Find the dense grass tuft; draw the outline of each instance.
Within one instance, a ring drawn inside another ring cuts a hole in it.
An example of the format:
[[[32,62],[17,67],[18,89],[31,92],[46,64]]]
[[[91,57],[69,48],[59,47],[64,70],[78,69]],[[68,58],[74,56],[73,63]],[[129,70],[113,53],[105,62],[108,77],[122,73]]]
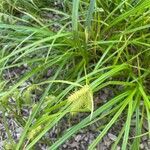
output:
[[[58,149],[67,140],[82,129],[101,121],[105,120],[96,139],[88,146],[89,150],[93,150],[108,132],[116,123],[120,122],[123,128],[117,136],[117,140],[112,145],[111,149],[115,150],[117,145],[121,145],[122,150],[131,149],[138,150],[141,142],[141,137],[144,135],[150,136],[150,44],[150,0],[123,0],[106,1],[94,0],[66,0],[53,2],[49,1],[31,0],[1,0],[0,9],[0,34],[1,38],[0,49],[0,98],[2,115],[4,124],[8,137],[7,143],[12,142],[10,146],[17,150],[23,149],[28,150],[32,148],[45,137],[43,136],[63,119],[69,120],[70,116],[75,114],[84,113],[89,115],[60,135],[56,141],[52,141],[46,143],[50,150]],[[11,135],[5,114],[12,116],[17,123],[23,130],[19,141],[15,141]],[[96,104],[95,97],[99,91],[107,87],[114,92],[114,96],[109,99],[105,102],[101,102],[100,106]],[[22,116],[22,110],[27,107],[30,112],[27,116]]]

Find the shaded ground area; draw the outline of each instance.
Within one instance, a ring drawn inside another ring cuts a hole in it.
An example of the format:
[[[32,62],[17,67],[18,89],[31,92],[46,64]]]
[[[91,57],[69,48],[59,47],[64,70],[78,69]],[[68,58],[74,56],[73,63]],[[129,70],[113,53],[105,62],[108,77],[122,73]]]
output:
[[[99,121],[86,128],[82,129],[75,135],[65,142],[59,149],[62,150],[86,150],[88,149],[88,145],[98,136],[103,128],[102,124],[105,124],[104,119]],[[21,126],[12,115],[4,112],[0,112],[0,149],[4,150],[10,148],[9,142],[11,141],[11,136],[15,141],[17,143],[23,130]],[[76,116],[72,117],[73,116],[65,116],[68,118],[64,118],[50,131],[35,145],[35,148],[41,150],[47,150],[49,146],[48,147],[48,142],[50,145],[56,141],[64,132],[67,132],[67,128],[68,128],[76,124],[86,117],[89,113],[81,113]],[[124,117],[122,116],[121,116],[116,124],[109,131],[104,137],[102,141],[98,144],[97,149],[100,150],[110,150],[113,144],[117,139],[117,137],[121,130],[123,126],[124,121]],[[105,88],[96,94],[95,99],[95,107],[99,107],[100,105],[105,103],[108,99],[112,98],[114,94],[113,94],[112,90],[108,88]],[[142,137],[142,140],[140,145],[140,149],[146,150],[150,150],[150,140],[149,140],[147,135],[146,135]],[[28,118],[30,113],[30,109],[27,107],[25,107],[21,109],[22,118]],[[15,105],[15,101],[12,100],[14,99],[10,99],[10,103],[11,105]],[[117,150],[121,150],[121,143],[118,143]],[[131,127],[131,132],[134,135],[135,130],[134,127]],[[145,125],[145,133],[147,129],[148,128],[146,124]],[[112,118],[106,118],[106,121],[108,121]],[[6,119],[7,124],[4,123],[5,118]],[[7,133],[6,131],[7,127],[8,129]],[[130,137],[133,137],[131,133]],[[10,135],[6,134],[9,133]],[[69,118],[71,119],[66,119]],[[5,113],[5,117],[4,116]]]

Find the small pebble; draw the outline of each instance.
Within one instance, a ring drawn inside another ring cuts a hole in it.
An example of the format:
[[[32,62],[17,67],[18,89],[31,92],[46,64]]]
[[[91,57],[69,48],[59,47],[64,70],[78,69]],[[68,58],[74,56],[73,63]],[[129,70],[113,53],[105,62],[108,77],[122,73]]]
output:
[[[144,145],[142,144],[140,144],[140,149],[144,149]]]
[[[76,141],[78,142],[82,140],[82,136],[81,135],[77,135],[75,138],[75,142]]]
[[[108,137],[113,141],[116,141],[117,139],[117,138],[114,134],[110,133],[108,133]]]
[[[120,150],[121,149],[120,146],[119,147],[118,145],[116,150]]]

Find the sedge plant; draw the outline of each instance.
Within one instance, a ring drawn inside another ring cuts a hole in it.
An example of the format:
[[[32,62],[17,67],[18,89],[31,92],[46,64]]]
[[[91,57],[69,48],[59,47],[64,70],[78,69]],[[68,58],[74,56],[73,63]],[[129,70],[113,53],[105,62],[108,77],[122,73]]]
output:
[[[94,150],[113,126],[122,120],[122,128],[118,134],[115,142],[111,145],[110,149],[115,150],[118,144],[124,150],[129,149],[133,150],[138,149],[141,142],[141,139],[144,135],[150,137],[150,75],[150,32],[150,0],[117,0],[111,1],[107,0],[103,1],[97,0],[68,0],[58,1],[58,5],[51,1],[29,0],[1,0],[0,9],[0,34],[1,38],[0,49],[0,99],[3,122],[8,136],[6,147],[10,147],[17,150],[23,149],[27,150],[32,149],[46,137],[45,134],[49,132],[60,123],[64,119],[69,120],[70,116],[74,117],[78,114],[88,114],[84,119],[72,126],[72,125],[58,137],[55,141],[47,140],[46,144],[50,150],[59,149],[63,143],[84,128],[87,128],[99,122],[103,123],[99,128],[99,134],[88,146],[88,150]],[[23,130],[18,140],[14,140],[10,132],[5,113],[11,116]],[[95,97],[97,93],[107,87],[115,93],[113,97],[108,98],[106,102],[101,102],[101,106],[95,106]],[[24,107],[28,107],[31,111],[27,117],[21,115],[21,111]],[[15,105],[10,102],[10,99],[14,99]],[[19,75],[14,71],[19,68]],[[131,132],[134,126],[135,132]],[[20,73],[23,69],[24,73]],[[144,126],[146,123],[146,130]]]

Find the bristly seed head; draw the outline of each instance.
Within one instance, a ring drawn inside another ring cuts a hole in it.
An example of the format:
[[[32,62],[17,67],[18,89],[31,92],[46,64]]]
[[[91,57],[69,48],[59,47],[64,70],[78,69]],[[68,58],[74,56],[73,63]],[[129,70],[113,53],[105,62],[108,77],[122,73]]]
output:
[[[91,111],[92,114],[93,110],[93,94],[91,89],[89,85],[86,85],[84,86],[79,90],[75,92],[71,95],[68,98],[68,102],[71,103],[71,112],[72,114],[76,114],[77,112],[84,111]]]

